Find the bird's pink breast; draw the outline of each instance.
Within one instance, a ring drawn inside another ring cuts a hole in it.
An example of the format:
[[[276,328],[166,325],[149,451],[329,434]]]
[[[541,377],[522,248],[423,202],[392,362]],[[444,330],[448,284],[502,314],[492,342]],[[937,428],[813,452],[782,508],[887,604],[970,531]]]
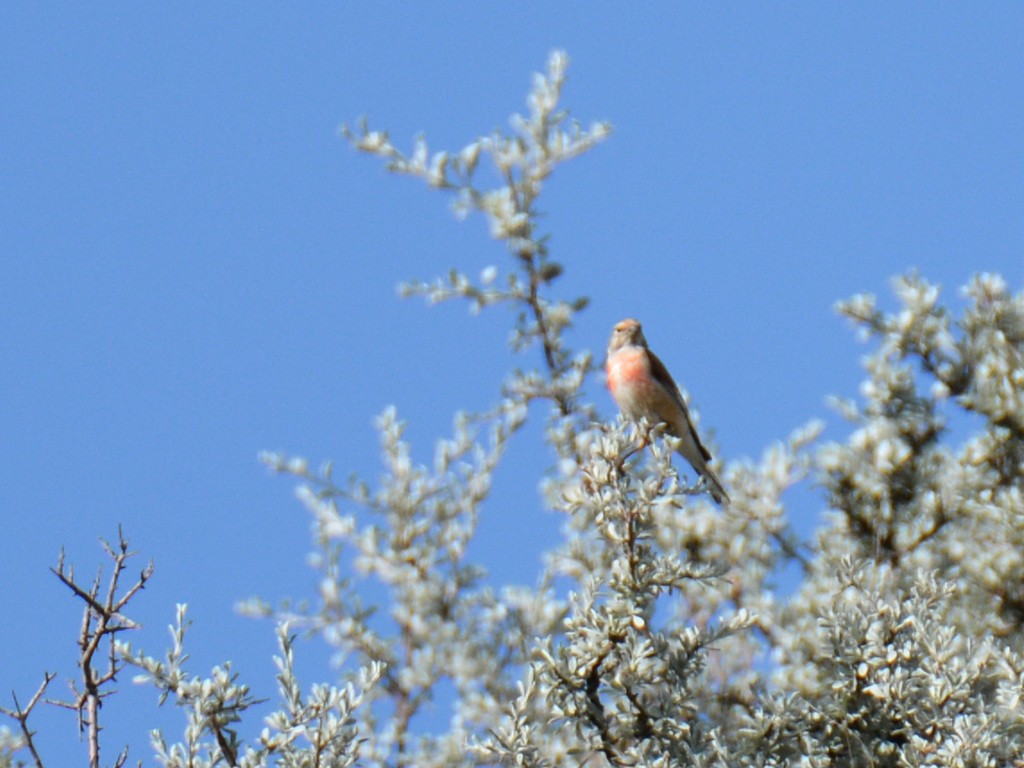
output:
[[[635,417],[645,415],[649,410],[655,384],[651,377],[649,360],[643,348],[619,350],[610,357],[606,366],[607,382],[610,391],[620,408],[628,415]]]

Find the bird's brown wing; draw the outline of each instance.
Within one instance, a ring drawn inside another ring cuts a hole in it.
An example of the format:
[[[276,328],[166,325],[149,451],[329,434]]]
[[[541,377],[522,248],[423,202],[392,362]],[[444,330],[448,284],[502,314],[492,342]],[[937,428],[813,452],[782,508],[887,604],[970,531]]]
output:
[[[660,359],[648,349],[648,353],[650,357],[652,375],[670,394],[681,409],[685,417],[686,424],[690,431],[694,443],[698,448],[705,460],[710,462],[712,458],[709,452],[701,441],[693,425],[684,399],[677,385]]]

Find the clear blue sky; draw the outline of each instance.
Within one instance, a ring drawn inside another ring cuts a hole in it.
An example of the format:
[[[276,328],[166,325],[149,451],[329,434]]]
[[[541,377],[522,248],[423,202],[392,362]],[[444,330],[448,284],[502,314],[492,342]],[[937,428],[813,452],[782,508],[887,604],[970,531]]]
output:
[[[601,354],[611,325],[626,315],[643,319],[651,343],[689,390],[726,458],[754,457],[812,417],[829,418],[829,439],[846,433],[823,403],[827,394],[856,395],[863,351],[831,305],[858,291],[889,295],[888,278],[916,266],[958,307],[957,289],[974,271],[1000,271],[1020,291],[1024,275],[1024,5],[878,4],[668,4],[616,11],[609,5],[379,4],[9,4],[0,11],[0,544],[0,700],[8,706],[10,688],[27,698],[46,668],[71,676],[80,607],[48,572],[62,545],[84,575],[101,560],[98,536],[113,537],[120,522],[137,548],[156,561],[156,576],[134,607],[145,628],[133,642],[162,652],[177,601],[191,604],[196,673],[229,657],[261,696],[273,695],[273,627],[235,616],[233,602],[256,593],[271,600],[313,595],[308,515],[292,497],[292,481],[270,475],[255,459],[261,450],[283,450],[375,478],[379,467],[373,417],[391,403],[408,421],[417,459],[426,460],[457,409],[493,405],[506,371],[538,361],[513,357],[504,344],[512,318],[500,309],[471,320],[462,306],[427,307],[395,296],[397,282],[460,268],[472,274],[507,257],[479,220],[457,223],[445,199],[353,152],[337,137],[338,124],[365,114],[403,147],[421,130],[435,147],[457,149],[521,111],[531,76],[559,46],[573,58],[564,102],[580,120],[607,119],[616,127],[610,142],[558,171],[542,198],[555,256],[567,266],[559,291],[592,298],[570,342]],[[485,516],[478,553],[500,581],[533,582],[541,541],[552,542],[561,521],[541,507],[536,483],[551,459],[535,428],[519,437]],[[155,695],[123,681],[124,695],[105,708],[110,748],[130,739],[135,759],[146,756]],[[67,712],[41,716],[41,748],[53,765],[84,759]],[[792,515],[806,532],[825,505],[814,493],[799,496]],[[325,677],[322,652],[305,648],[304,681]],[[608,418],[614,410],[596,377],[587,389]]]

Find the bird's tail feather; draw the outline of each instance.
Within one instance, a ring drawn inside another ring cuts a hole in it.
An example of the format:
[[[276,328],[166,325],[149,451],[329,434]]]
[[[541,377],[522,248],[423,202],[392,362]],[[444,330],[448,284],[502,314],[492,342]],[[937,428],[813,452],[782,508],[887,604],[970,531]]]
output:
[[[708,490],[714,501],[720,505],[727,504],[730,502],[729,496],[720,480],[710,467],[705,467],[703,475]]]

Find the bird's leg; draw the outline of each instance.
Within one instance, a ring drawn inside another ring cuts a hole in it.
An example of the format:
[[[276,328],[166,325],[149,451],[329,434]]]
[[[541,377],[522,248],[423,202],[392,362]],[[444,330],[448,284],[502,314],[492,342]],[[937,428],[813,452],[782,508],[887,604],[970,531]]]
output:
[[[627,461],[643,449],[647,445],[646,441],[642,441],[642,442],[632,447],[618,458],[617,467],[620,473],[622,472]]]
[[[617,467],[620,473],[628,460],[653,444],[653,440],[657,430],[658,432],[662,428],[661,424],[651,424],[645,420],[638,422],[634,422],[639,435],[637,443],[618,458]]]
[[[630,447],[625,453],[618,457],[616,463],[616,467],[619,473],[623,473],[627,461],[635,455],[640,452],[650,444],[649,438],[647,432],[643,432],[638,443]]]
[[[641,450],[654,444],[655,438],[664,436],[666,427],[663,423],[659,423],[649,424],[647,428],[644,432],[638,450]]]

